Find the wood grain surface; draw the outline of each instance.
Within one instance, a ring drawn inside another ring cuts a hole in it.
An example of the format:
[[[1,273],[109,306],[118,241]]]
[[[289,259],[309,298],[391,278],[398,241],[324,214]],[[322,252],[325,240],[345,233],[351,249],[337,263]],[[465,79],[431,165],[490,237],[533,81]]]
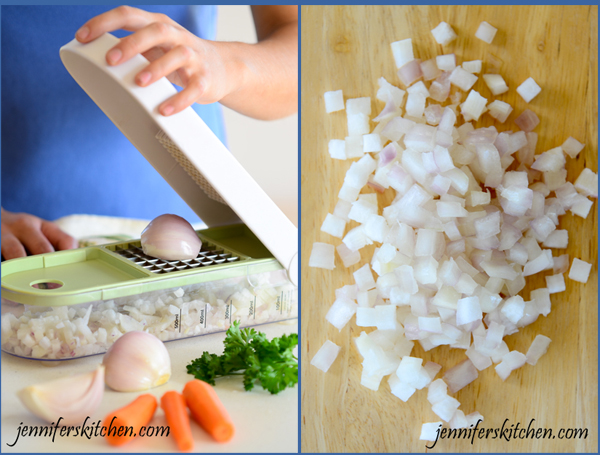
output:
[[[559,145],[571,135],[587,145],[576,159],[567,158],[568,180],[573,182],[585,166],[597,173],[597,7],[593,6],[303,6],[302,12],[301,151],[302,302],[301,323],[302,397],[301,444],[303,452],[423,452],[430,443],[419,440],[422,423],[439,421],[426,399],[427,390],[417,391],[406,404],[391,394],[386,378],[376,393],[360,385],[361,359],[351,341],[363,331],[352,321],[340,332],[323,319],[335,299],[334,290],[354,282],[352,273],[369,260],[375,246],[361,249],[362,262],[346,270],[337,255],[335,271],[307,267],[313,241],[326,242],[338,246],[342,241],[319,230],[327,213],[332,213],[343,178],[351,162],[330,159],[327,149],[328,140],[347,136],[345,110],[326,115],[322,93],[342,88],[345,99],[371,95],[374,117],[384,106],[376,99],[377,79],[382,76],[401,88],[389,43],[412,37],[416,58],[426,59],[454,51],[459,62],[480,59],[484,61],[484,69],[494,61],[501,61],[499,70],[511,90],[495,98],[511,103],[515,110],[500,130],[517,130],[513,120],[527,107],[541,118],[537,154]],[[568,213],[560,219],[560,228],[569,230],[569,255],[594,264],[587,285],[569,280],[565,274],[566,292],[552,295],[552,313],[505,339],[510,349],[526,352],[537,334],[544,334],[553,340],[548,351],[535,366],[524,365],[503,382],[492,367],[480,372],[477,380],[454,395],[466,414],[478,410],[484,417],[483,428],[492,429],[516,425],[552,429],[555,439],[502,439],[440,440],[430,452],[598,452],[597,366],[597,201],[592,208],[586,220]],[[426,352],[416,343],[412,355],[443,364],[441,374],[465,358],[464,351],[443,346]],[[343,348],[327,374],[310,365],[311,359],[327,338]],[[429,32],[443,20],[451,24],[460,38],[442,48]],[[543,90],[529,105],[517,95],[515,88],[531,75]],[[483,19],[499,29],[491,46],[477,39],[474,34]],[[529,278],[521,295],[528,301],[530,290],[545,286],[544,273]],[[559,429],[588,429],[587,439],[559,439]],[[481,78],[473,88],[491,101],[493,97]],[[379,196],[380,208],[392,201],[392,189]],[[475,127],[491,125],[492,119],[485,114]],[[556,256],[566,251],[554,250]]]

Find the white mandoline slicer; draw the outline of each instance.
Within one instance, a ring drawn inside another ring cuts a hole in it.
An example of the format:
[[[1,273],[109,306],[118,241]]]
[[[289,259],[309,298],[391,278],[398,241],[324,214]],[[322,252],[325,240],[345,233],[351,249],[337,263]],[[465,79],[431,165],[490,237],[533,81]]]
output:
[[[76,39],[61,48],[60,55],[67,70],[92,99],[171,186],[209,227],[228,225],[242,221],[260,240],[286,270],[290,281],[298,286],[298,232],[294,225],[260,187],[190,106],[178,114],[167,117],[162,116],[157,109],[162,102],[177,93],[173,85],[164,77],[147,87],[139,87],[134,81],[135,75],[148,65],[148,60],[139,54],[123,64],[108,66],[105,55],[120,40],[112,35],[106,34],[87,44],[81,44]]]

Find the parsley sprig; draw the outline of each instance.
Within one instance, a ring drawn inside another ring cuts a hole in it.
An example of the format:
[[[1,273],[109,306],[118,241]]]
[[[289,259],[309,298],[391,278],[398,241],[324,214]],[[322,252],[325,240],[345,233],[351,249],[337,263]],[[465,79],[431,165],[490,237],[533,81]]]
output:
[[[297,334],[284,335],[269,341],[263,333],[250,328],[240,329],[238,321],[234,321],[227,331],[224,343],[224,352],[221,356],[205,351],[200,358],[193,360],[187,367],[187,372],[196,378],[215,385],[215,378],[231,375],[242,375],[245,390],[251,391],[256,383],[260,383],[263,388],[274,394],[278,393],[288,387],[292,387],[298,382],[298,370],[297,359],[293,354],[293,350],[298,342]]]

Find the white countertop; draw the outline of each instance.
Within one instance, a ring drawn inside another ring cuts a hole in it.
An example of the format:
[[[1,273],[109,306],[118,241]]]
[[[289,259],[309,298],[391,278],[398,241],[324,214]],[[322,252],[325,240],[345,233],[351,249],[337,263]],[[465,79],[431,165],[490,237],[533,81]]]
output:
[[[2,422],[1,427],[2,452],[173,452],[178,450],[172,437],[157,437],[137,438],[125,445],[116,448],[106,443],[102,437],[61,437],[57,434],[54,442],[48,437],[21,436],[13,447],[6,445],[14,443],[22,426],[47,426],[45,422],[30,413],[15,395],[18,390],[30,385],[55,379],[63,376],[93,371],[102,360],[102,354],[80,359],[56,362],[45,362],[24,359],[1,353],[2,376],[1,395]],[[298,452],[298,385],[273,396],[258,385],[250,392],[244,391],[241,377],[218,379],[215,389],[229,413],[236,427],[236,434],[231,442],[223,444],[217,443],[192,420],[191,425],[195,443],[194,452],[260,452]],[[182,391],[184,384],[194,378],[186,372],[186,365],[205,351],[222,354],[225,332],[165,343],[172,361],[172,376],[167,384],[148,391],[159,399],[168,390]],[[107,386],[100,408],[90,417],[90,422],[94,424],[105,417],[108,413],[126,405],[142,393],[121,393],[110,390]],[[288,333],[297,333],[298,327],[297,320],[258,326],[257,330],[264,332],[269,339]],[[159,407],[149,425],[167,425],[163,412]]]

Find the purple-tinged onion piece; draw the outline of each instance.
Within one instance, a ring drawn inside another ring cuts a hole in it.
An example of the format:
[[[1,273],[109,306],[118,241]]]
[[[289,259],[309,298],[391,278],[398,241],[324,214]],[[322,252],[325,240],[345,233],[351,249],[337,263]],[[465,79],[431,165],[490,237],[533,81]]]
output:
[[[179,216],[171,214],[165,214],[158,217],[151,221],[141,234],[141,245],[144,253],[150,256],[166,260],[180,260],[193,259],[199,254],[202,244],[197,234],[189,222]]]

